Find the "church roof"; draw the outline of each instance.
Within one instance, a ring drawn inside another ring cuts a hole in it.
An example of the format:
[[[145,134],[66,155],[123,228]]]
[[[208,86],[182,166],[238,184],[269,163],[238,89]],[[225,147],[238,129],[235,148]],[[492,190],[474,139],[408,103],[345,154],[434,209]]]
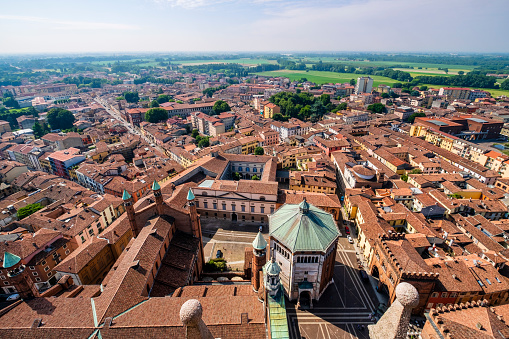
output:
[[[270,275],[279,275],[281,269],[279,265],[275,260],[270,260],[272,261],[268,261],[265,265],[265,272]]]
[[[289,249],[293,253],[300,251],[324,251],[337,239],[340,234],[332,215],[310,204],[304,200],[301,204],[286,204],[280,207],[276,212],[269,216],[269,227],[270,235]]]
[[[159,190],[161,188],[159,184],[155,179],[152,186],[152,190]]]

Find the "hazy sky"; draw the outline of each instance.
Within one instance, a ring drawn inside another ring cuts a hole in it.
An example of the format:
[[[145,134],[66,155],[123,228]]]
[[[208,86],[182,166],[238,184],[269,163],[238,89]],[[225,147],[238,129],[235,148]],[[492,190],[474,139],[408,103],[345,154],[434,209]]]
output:
[[[3,3],[0,15],[0,53],[120,52],[141,51],[409,51],[481,52],[509,52],[509,0],[268,0],[88,0],[84,1],[66,0],[17,0]]]

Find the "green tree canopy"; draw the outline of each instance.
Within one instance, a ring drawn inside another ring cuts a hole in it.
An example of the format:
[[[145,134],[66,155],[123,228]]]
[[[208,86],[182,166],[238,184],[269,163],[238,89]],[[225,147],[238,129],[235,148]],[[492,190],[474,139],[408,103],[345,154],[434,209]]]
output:
[[[199,135],[199,131],[197,129],[193,129],[191,133],[191,135],[194,139],[195,138]]]
[[[145,113],[145,120],[152,123],[157,123],[164,120],[168,119],[168,113],[165,109],[157,107],[156,108],[152,108]]]
[[[160,94],[156,100],[159,104],[166,103],[164,102],[169,102],[172,97],[168,95],[161,94],[161,96]]]
[[[138,92],[125,92],[123,95],[126,101],[130,103],[135,103],[139,101],[140,100]]]
[[[256,174],[252,176],[251,179],[252,180],[260,180],[260,179]]]
[[[509,79],[505,79],[507,80],[504,80],[501,84],[500,88],[504,90],[509,90]]]
[[[72,112],[69,111],[62,108],[54,108],[49,111],[47,117],[47,121],[52,129],[54,130],[58,129],[63,130],[67,129],[72,128],[75,121],[76,120]]]
[[[50,132],[49,126],[45,123],[40,124],[39,122],[35,122],[34,126],[32,128],[35,138],[39,139],[40,138],[46,134]]]
[[[408,118],[408,122],[411,123],[413,123],[416,117],[424,117],[426,116],[425,113],[416,113],[418,112],[414,113]]]
[[[3,100],[3,103],[6,107],[10,107],[15,109],[19,109],[20,107],[18,102],[12,97],[8,97]]]
[[[222,100],[217,100],[213,106],[213,109],[212,109],[215,114],[219,114],[223,112],[227,112],[232,110],[231,109],[227,102],[226,102]]]
[[[376,103],[374,104],[368,105],[367,109],[375,113],[381,113],[386,111],[386,106],[380,103]]]
[[[17,212],[18,221],[19,220],[21,220],[30,215],[34,213],[43,208],[43,206],[42,205],[38,203],[33,203],[35,204],[30,204],[24,207],[20,208]]]
[[[158,102],[155,100],[154,100],[150,103],[150,107],[153,108],[158,107],[160,106]]]
[[[208,147],[210,145],[209,138],[210,137],[204,137],[200,139],[198,143],[198,147],[203,148]]]
[[[261,147],[256,147],[254,151],[254,154],[257,155],[264,155],[264,149]]]

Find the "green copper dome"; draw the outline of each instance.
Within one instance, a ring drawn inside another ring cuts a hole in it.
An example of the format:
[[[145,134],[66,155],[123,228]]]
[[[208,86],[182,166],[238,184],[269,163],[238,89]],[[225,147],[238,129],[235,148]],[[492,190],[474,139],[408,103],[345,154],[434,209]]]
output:
[[[131,197],[131,195],[125,190],[124,190],[122,198],[124,201],[129,200]]]
[[[188,201],[196,199],[195,198],[195,197],[191,189],[190,188],[188,192],[187,199]]]
[[[258,232],[258,233],[252,244],[254,249],[259,250],[261,250],[266,249],[267,245],[267,243],[263,236],[261,232]]]
[[[316,207],[304,200],[299,204],[286,204],[280,207],[276,212],[269,216],[269,231],[271,236],[286,247],[293,253],[300,251],[324,251],[328,249],[332,243],[336,241],[340,234],[335,221],[331,214]]]
[[[281,269],[279,265],[275,260],[271,260],[265,264],[265,272],[269,275],[279,275]]]
[[[21,258],[14,254],[10,253],[6,251],[4,254],[3,263],[3,267],[5,268],[9,268],[19,263],[21,259]]]
[[[155,179],[152,186],[152,190],[154,191],[162,189],[161,188],[159,184]]]

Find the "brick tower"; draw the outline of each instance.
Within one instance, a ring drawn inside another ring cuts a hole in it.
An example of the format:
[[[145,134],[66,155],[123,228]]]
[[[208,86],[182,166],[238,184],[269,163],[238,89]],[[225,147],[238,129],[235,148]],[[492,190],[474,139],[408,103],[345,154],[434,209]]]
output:
[[[124,190],[122,198],[124,202],[124,204],[128,218],[129,223],[133,233],[133,237],[137,236],[139,232],[136,224],[134,207],[133,204],[133,199],[131,195],[125,190]]]
[[[203,267],[200,265],[204,264],[204,257],[202,237],[201,225],[198,213],[196,208],[195,197],[191,189],[189,189],[187,196],[187,205],[189,209],[190,213],[190,217],[192,230],[194,236],[200,240],[199,253],[200,267]]]
[[[261,226],[257,235],[252,244],[253,246],[252,269],[252,278],[251,278],[253,289],[256,291],[258,291],[260,287],[260,274],[266,262],[266,251],[267,243],[263,236],[261,232]]]
[[[160,185],[158,183],[155,179],[152,186],[152,188],[156,202],[156,206],[157,214],[159,215],[163,215],[163,199]]]

